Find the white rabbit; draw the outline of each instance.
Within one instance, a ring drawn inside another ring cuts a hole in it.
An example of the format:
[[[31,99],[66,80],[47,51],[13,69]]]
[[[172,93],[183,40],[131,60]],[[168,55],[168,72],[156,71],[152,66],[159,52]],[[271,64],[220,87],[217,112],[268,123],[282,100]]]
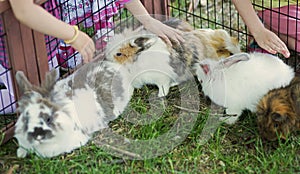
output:
[[[287,65],[279,58],[269,54],[257,53],[240,53],[219,61],[208,59],[199,62],[196,66],[196,72],[199,82],[201,83],[203,92],[215,103],[226,108],[226,113],[235,116],[228,117],[225,121],[229,124],[234,124],[244,109],[248,109],[253,112],[255,112],[257,104],[259,101],[268,91],[288,85],[295,75],[293,69]]]
[[[197,43],[198,39],[191,34],[186,36],[190,42],[194,41],[194,45],[187,47],[187,45],[179,45],[173,48],[167,46],[164,41],[157,36],[150,33],[144,30],[140,31],[130,31],[128,30],[123,33],[115,37],[113,41],[109,42],[106,51],[106,58],[111,61],[121,64],[125,72],[126,68],[132,79],[132,84],[134,88],[140,88],[146,84],[155,84],[159,89],[158,97],[166,96],[169,92],[169,88],[189,79],[193,79],[193,75],[190,72],[190,67],[194,59],[204,57],[202,51],[204,46],[200,43]]]
[[[175,44],[171,47],[166,44],[161,38],[142,29],[135,30],[133,31],[128,29],[123,32],[115,36],[108,44],[105,53],[108,60],[122,64],[122,68],[127,69],[131,75],[133,87],[139,88],[146,84],[155,84],[159,89],[158,97],[167,96],[170,87],[177,85],[188,80],[193,79],[193,66],[198,60],[202,60],[207,56],[217,59],[227,56],[231,54],[240,52],[240,48],[237,42],[224,30],[213,30],[209,29],[193,30],[188,32],[184,32],[183,36],[186,40],[179,45]],[[179,21],[172,21],[172,27],[178,27],[184,24]]]
[[[42,157],[50,157],[69,152],[87,143],[94,132],[106,127],[108,122],[117,118],[127,105],[133,92],[126,75],[124,72],[120,72],[119,65],[111,62],[98,60],[85,65],[66,78],[56,82],[56,71],[47,74],[45,82],[40,87],[32,86],[22,72],[17,72],[16,79],[20,90],[24,93],[22,97],[18,102],[18,109],[20,115],[16,123],[15,134],[19,144],[17,152],[17,157],[25,157],[28,152],[33,152]]]

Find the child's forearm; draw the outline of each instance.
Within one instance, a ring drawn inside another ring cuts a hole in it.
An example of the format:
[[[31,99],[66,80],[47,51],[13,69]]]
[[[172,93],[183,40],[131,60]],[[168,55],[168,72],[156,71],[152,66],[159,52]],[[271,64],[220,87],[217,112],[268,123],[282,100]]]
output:
[[[146,25],[149,21],[153,19],[149,14],[143,5],[140,1],[141,0],[131,0],[131,1],[125,4],[125,7],[132,13],[134,17],[138,19],[143,25]]]
[[[247,26],[251,33],[251,34],[255,35],[255,34],[263,29],[264,29],[264,27],[262,23],[258,17],[254,9],[250,0],[232,0],[232,1],[243,20]]]
[[[33,0],[9,0],[12,9],[16,17],[20,22],[29,27],[33,29],[42,33],[56,37],[64,40],[68,40],[72,38],[74,35],[75,31],[73,27],[57,19],[41,7],[33,2]]]

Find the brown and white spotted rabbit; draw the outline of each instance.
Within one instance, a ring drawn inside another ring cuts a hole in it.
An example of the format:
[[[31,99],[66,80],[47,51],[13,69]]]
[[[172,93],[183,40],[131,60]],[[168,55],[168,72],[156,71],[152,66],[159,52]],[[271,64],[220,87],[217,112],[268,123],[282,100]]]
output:
[[[188,80],[193,79],[195,63],[208,57],[217,60],[228,56],[232,54],[241,52],[238,42],[234,39],[224,30],[201,29],[197,30],[192,30],[190,26],[182,21],[178,20],[171,20],[164,23],[166,24],[184,31],[183,36],[186,40],[179,45],[175,44],[171,47],[166,44],[161,38],[143,29],[133,30],[126,30],[119,34],[116,34],[108,44],[105,53],[108,60],[122,64],[123,68],[128,69],[128,72],[131,74],[133,87],[138,88],[142,87],[145,84],[155,84],[159,89],[159,97],[165,96],[168,94],[169,88]]]
[[[265,95],[260,101],[257,106],[257,118],[258,128],[261,136],[266,139],[272,141],[279,139],[286,139],[290,133],[295,131],[300,130],[300,77],[295,77],[288,86],[281,88],[272,90]]]
[[[28,81],[23,72],[17,72],[16,77],[19,89],[24,93],[18,103],[18,110],[20,114],[15,127],[15,137],[17,138],[19,146],[17,153],[17,157],[24,157],[31,152],[43,157],[51,157],[70,152],[75,149],[86,144],[94,132],[98,131],[108,126],[109,121],[116,119],[123,111],[127,105],[131,97],[133,90],[130,85],[125,72],[121,72],[118,64],[106,61],[97,60],[85,65],[66,78],[56,81],[56,71],[47,74],[45,82],[40,86],[34,86]]]

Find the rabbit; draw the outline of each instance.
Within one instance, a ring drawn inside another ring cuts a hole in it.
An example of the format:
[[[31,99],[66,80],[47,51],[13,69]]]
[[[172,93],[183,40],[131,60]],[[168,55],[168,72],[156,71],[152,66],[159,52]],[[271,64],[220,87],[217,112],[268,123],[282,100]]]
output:
[[[19,71],[16,74],[16,78],[19,89],[23,94],[21,98],[18,102],[18,111],[20,114],[15,126],[15,137],[20,145],[17,151],[17,157],[25,157],[30,151],[42,157],[51,157],[70,152],[86,144],[95,132],[107,127],[109,122],[117,118],[123,111],[127,105],[133,93],[133,89],[130,85],[129,79],[126,79],[126,72],[121,72],[118,64],[106,61],[94,61],[83,66],[66,78],[56,81],[56,70],[47,74],[45,82],[40,86],[34,86],[28,81],[23,72]]]
[[[206,52],[205,53],[205,57],[208,58],[225,58],[237,53],[241,52],[240,46],[237,38],[235,37],[231,37],[227,31],[223,29],[212,29],[206,28],[208,29],[197,29],[191,32],[195,35],[195,36],[199,38],[205,47]]]
[[[209,29],[211,28],[194,29],[188,22],[175,18],[173,18],[166,21],[164,21],[164,24],[182,31],[186,32],[190,32],[200,39],[202,43],[205,47],[205,57],[213,58],[222,57],[224,58],[236,53],[240,53],[241,51],[238,39],[235,37],[231,37],[227,31],[223,29]]]
[[[257,121],[259,132],[262,138],[272,141],[280,139],[286,139],[290,133],[300,130],[300,78],[296,76],[291,82],[288,86],[275,89],[271,90],[265,95],[262,98],[257,105],[257,109],[256,113],[257,117]]]
[[[206,59],[199,62],[195,65],[197,77],[202,87],[203,93],[211,99],[215,103],[226,108],[226,113],[233,116],[219,118],[224,121],[228,124],[234,124],[245,108],[253,112],[256,112],[256,106],[260,99],[270,90],[286,86],[288,85],[295,75],[293,68],[284,63],[281,59],[273,55],[253,52],[254,53],[241,53],[230,56],[226,59],[222,59],[218,61],[210,59]]]
[[[179,31],[189,32],[194,30],[193,26],[191,25],[186,21],[176,18],[171,18],[165,21],[163,21],[164,24],[176,29],[181,30]]]
[[[172,47],[167,45],[164,41],[157,36],[143,29],[133,30],[128,29],[123,32],[115,36],[113,40],[109,41],[105,52],[107,60],[119,63],[123,65],[122,68],[128,69],[132,75],[132,83],[134,88],[140,88],[146,84],[155,84],[159,89],[158,96],[162,97],[167,95],[170,87],[177,85],[193,78],[194,73],[192,68],[197,61],[205,59],[208,55],[214,59],[219,59],[224,56],[228,56],[231,54],[240,52],[240,48],[238,42],[233,43],[231,38],[225,30],[215,30],[207,29],[207,30],[184,32],[183,36],[186,40],[179,45],[174,43]],[[215,37],[210,36],[206,40],[200,38],[206,35],[204,31],[207,31],[208,35],[215,35]],[[228,55],[217,53],[220,51],[228,48]],[[219,45],[215,44],[207,44],[210,43],[216,43],[220,42]],[[214,41],[209,42],[209,39],[214,39]],[[223,47],[218,46],[223,44]]]

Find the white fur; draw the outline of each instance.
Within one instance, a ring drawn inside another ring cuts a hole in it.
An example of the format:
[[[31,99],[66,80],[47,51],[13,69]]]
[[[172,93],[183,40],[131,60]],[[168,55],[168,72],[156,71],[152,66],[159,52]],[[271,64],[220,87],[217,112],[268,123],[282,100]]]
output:
[[[117,35],[108,45],[106,52],[106,59],[114,62],[114,56],[122,46],[128,43],[133,46],[136,46],[134,40],[141,37],[145,37],[150,39],[144,44],[150,47],[138,54],[134,62],[128,62],[124,64],[120,67],[124,72],[127,71],[128,77],[130,79],[131,85],[135,88],[140,88],[146,84],[152,84],[156,85],[159,89],[158,97],[167,96],[170,87],[176,84],[177,75],[174,71],[170,64],[170,57],[171,55],[165,42],[157,36],[150,33],[144,30],[131,31],[127,31],[121,34]]]
[[[203,92],[214,102],[219,105],[227,108],[227,114],[236,114],[236,117],[230,117],[226,122],[230,124],[235,123],[238,118],[244,109],[248,109],[253,112],[256,110],[256,106],[261,97],[272,89],[283,87],[289,84],[295,75],[293,69],[277,57],[268,54],[258,53],[249,53],[251,54],[242,53],[231,56],[225,63],[226,60],[216,61],[209,59],[204,60],[199,62],[196,67],[196,72],[198,79],[201,83]]]
[[[146,84],[154,84],[159,88],[158,97],[167,96],[170,87],[177,85],[188,80],[193,79],[194,70],[190,68],[195,61],[194,59],[201,60],[205,59],[205,55],[213,53],[214,59],[220,59],[217,55],[216,50],[209,43],[211,39],[215,39],[213,36],[216,30],[208,29],[203,29],[199,30],[195,30],[189,33],[186,33],[187,41],[179,46],[170,47],[159,37],[144,30],[137,30],[133,31],[129,30],[116,35],[108,44],[105,54],[106,54],[106,59],[115,62],[115,57],[117,53],[121,54],[120,48],[133,49],[127,47],[129,42],[131,46],[139,49],[144,46],[136,45],[134,41],[141,38],[149,38],[145,42],[146,47],[128,59],[131,60],[122,64],[121,68],[127,70],[132,82],[132,86],[135,88],[140,88]],[[214,42],[220,41],[220,45],[224,40],[226,48],[233,53],[237,53],[240,52],[240,48],[238,44],[233,44],[229,34],[224,30],[217,30],[221,38],[218,40],[214,40]],[[206,50],[206,48],[211,48],[212,50]]]
[[[35,104],[30,105],[23,111],[18,120],[16,124],[15,135],[18,141],[19,145],[17,152],[17,157],[25,157],[28,152],[34,152],[43,157],[49,157],[56,156],[62,153],[66,152],[66,153],[70,152],[74,149],[79,147],[87,143],[88,139],[90,138],[88,134],[80,129],[81,125],[78,119],[77,113],[73,102],[70,100],[66,101],[65,99],[66,104],[64,104],[60,111],[54,113],[59,115],[56,120],[56,125],[64,125],[56,131],[54,131],[44,123],[42,128],[53,132],[55,138],[51,139],[43,140],[35,140],[32,142],[28,142],[28,132],[34,132],[34,129],[42,120],[38,118],[40,111],[39,105]],[[30,116],[28,125],[29,127],[27,132],[23,132],[23,125],[21,120],[24,115],[23,115],[27,110]],[[40,95],[35,98],[40,100],[41,96]],[[65,113],[69,112],[73,117]],[[47,112],[51,112],[49,108]]]
[[[105,62],[94,62],[84,66],[68,77],[55,83],[51,91],[49,91],[49,96],[44,96],[30,87],[32,85],[24,85],[24,97],[19,101],[21,109],[19,107],[20,115],[17,121],[16,126],[15,136],[18,140],[19,146],[17,153],[17,157],[25,157],[28,152],[33,152],[42,157],[51,157],[70,152],[75,149],[86,144],[94,132],[107,127],[109,121],[117,118],[123,111],[127,105],[133,93],[133,89],[129,84],[127,72],[120,72],[119,65],[111,62],[103,61]],[[18,72],[16,76],[19,85],[25,84],[29,82],[21,78],[23,73]],[[35,130],[40,130],[47,131],[49,136],[45,138],[42,134]],[[48,122],[40,116],[45,115],[52,119]],[[96,81],[99,76],[104,79],[100,82]],[[102,102],[106,102],[104,107],[98,99],[100,97]],[[36,137],[31,139],[31,136],[36,131]],[[113,107],[108,111],[108,107]]]
[[[132,85],[135,88],[141,88],[145,84],[152,84],[156,85],[159,89],[158,97],[166,96],[169,92],[169,88],[177,84],[176,80],[178,76],[170,65],[170,54],[165,43],[161,39],[157,39],[156,43],[148,49],[140,54],[135,62],[124,65],[123,67],[128,70],[131,77]]]

